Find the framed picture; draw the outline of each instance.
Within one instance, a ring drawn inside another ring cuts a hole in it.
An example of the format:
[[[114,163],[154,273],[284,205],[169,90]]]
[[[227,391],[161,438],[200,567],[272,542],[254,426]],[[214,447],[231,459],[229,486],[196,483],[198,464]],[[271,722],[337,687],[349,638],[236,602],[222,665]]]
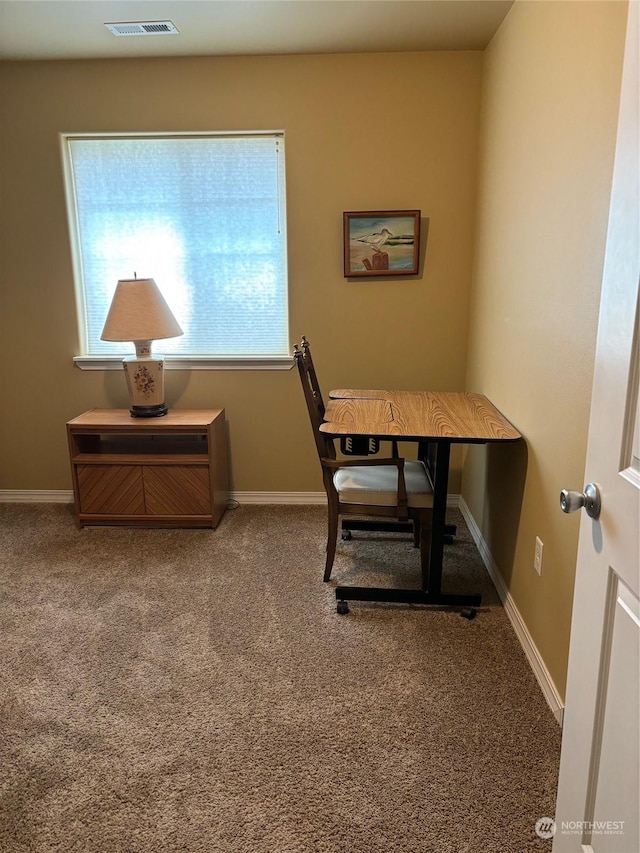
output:
[[[344,269],[344,277],[417,275],[419,265],[421,210],[396,210],[394,211],[364,211],[343,213]]]

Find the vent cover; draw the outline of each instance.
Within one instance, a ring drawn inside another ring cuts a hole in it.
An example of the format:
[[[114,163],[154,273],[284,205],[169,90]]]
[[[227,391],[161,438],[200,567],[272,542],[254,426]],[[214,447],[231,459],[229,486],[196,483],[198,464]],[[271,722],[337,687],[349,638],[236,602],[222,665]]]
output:
[[[105,23],[105,25],[113,35],[120,37],[125,36],[171,35],[179,34],[177,27],[170,21],[148,21],[146,22],[127,22]]]

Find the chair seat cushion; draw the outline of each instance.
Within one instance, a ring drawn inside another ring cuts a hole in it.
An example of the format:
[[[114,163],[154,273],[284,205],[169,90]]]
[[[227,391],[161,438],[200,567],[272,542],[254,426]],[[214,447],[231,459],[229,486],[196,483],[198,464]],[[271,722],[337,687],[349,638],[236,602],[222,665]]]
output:
[[[398,469],[392,465],[386,465],[362,467],[345,465],[335,473],[333,480],[340,502],[382,506],[397,506]],[[429,507],[433,505],[433,492],[424,463],[405,459],[404,470],[408,503],[409,507]]]

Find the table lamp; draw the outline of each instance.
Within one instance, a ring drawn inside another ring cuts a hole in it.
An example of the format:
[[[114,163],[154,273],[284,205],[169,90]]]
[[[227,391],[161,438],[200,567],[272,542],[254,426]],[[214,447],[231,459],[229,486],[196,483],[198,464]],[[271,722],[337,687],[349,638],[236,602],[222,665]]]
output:
[[[130,413],[132,417],[155,417],[165,415],[168,410],[164,400],[164,356],[151,354],[152,340],[181,336],[183,332],[153,279],[119,279],[101,336],[102,341],[133,341],[136,351],[135,355],[124,357],[123,362],[131,404]]]

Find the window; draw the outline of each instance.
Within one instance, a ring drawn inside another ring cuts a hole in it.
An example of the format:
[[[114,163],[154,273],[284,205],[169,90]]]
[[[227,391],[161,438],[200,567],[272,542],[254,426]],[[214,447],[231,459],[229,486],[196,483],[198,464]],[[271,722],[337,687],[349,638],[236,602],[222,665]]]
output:
[[[282,133],[239,134],[117,135],[63,135],[63,148],[83,355],[78,361],[110,361],[134,351],[133,345],[101,341],[100,336],[118,279],[153,277],[184,331],[184,336],[159,342],[155,347],[167,356],[190,361],[240,360],[289,361],[285,204],[284,138]]]

